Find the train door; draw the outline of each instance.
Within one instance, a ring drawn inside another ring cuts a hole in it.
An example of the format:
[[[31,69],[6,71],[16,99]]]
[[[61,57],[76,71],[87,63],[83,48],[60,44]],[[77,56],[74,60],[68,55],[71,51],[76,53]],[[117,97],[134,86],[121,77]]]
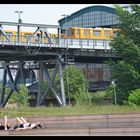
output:
[[[81,33],[81,29],[75,29],[75,38],[80,38],[81,36],[80,31]]]
[[[89,39],[90,37],[90,29],[83,29],[83,34],[82,38],[86,38]]]

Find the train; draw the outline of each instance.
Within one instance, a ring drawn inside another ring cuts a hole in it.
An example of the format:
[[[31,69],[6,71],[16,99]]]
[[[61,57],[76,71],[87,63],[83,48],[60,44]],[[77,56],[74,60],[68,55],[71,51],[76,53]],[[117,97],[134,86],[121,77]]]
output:
[[[75,27],[71,27],[64,32],[60,34],[60,38],[64,38],[81,39],[89,39],[106,40],[112,40],[117,33],[118,33],[118,29],[112,28],[85,28]],[[44,43],[48,43],[48,38],[46,35],[44,38],[41,32],[39,32],[34,35],[34,32],[29,32],[21,31],[20,34],[20,41],[23,42],[27,42],[30,38],[30,42],[34,43],[37,42],[42,42],[42,38],[44,41]],[[17,34],[17,32],[13,30],[4,30],[7,36],[9,37],[10,41],[18,41]],[[49,33],[50,38],[58,38],[58,34],[54,33]],[[0,40],[5,41],[7,41],[6,40],[5,36],[0,35]]]
[[[34,32],[21,31],[20,34],[20,41],[23,42],[27,42],[30,38],[30,42],[34,43],[37,42],[41,42],[43,38],[42,35],[41,31],[40,33],[39,31],[38,33],[34,35]],[[18,42],[17,32],[13,30],[5,30],[3,31],[7,34],[5,35],[8,36],[9,40],[12,41]],[[51,39],[52,38],[59,36],[56,34],[51,33],[49,34]],[[0,40],[5,41],[6,41],[6,40],[5,36],[0,35]],[[45,41],[44,43],[48,43],[48,39],[46,36]]]
[[[111,40],[115,37],[113,36],[116,36],[118,32],[118,29],[112,28],[82,28],[76,27],[72,27],[65,31],[65,34],[62,34],[62,37],[65,38],[70,38],[85,39],[97,39],[101,40],[99,39],[104,40],[102,39],[107,40]]]

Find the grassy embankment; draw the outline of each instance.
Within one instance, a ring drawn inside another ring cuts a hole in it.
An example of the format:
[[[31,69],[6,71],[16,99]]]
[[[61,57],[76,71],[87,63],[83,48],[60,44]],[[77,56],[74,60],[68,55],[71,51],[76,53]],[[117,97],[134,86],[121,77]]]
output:
[[[140,113],[140,106],[130,107],[132,106],[123,106],[105,105],[85,105],[87,106],[81,105],[83,106],[76,106],[56,107],[28,107],[10,108],[1,108],[0,111],[0,118],[3,118],[6,114],[9,117],[24,116],[28,117],[33,116],[54,116],[71,115],[78,115],[101,114],[105,114],[122,113]]]

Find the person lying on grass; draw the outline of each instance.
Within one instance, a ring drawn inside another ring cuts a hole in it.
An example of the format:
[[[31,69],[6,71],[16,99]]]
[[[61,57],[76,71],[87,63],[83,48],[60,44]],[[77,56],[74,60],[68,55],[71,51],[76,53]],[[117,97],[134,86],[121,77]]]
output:
[[[34,123],[29,123],[22,117],[18,118],[20,117],[16,117],[16,118],[18,121],[20,123],[13,126],[10,126],[7,120],[7,116],[3,117],[5,118],[5,124],[4,125],[0,124],[0,130],[16,130],[31,129],[37,129],[42,128],[42,124],[41,126],[40,122]]]

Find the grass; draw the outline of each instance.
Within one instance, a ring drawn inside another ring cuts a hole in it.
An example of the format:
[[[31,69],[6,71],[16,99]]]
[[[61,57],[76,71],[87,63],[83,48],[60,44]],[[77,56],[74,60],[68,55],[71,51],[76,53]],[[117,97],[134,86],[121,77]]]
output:
[[[0,111],[0,118],[3,118],[6,114],[9,117],[23,116],[27,117],[34,116],[56,116],[73,115],[80,115],[97,114],[106,114],[123,113],[140,113],[140,106],[123,106],[105,105],[83,105],[79,106],[75,106],[57,107],[27,107],[9,108],[1,108]]]

